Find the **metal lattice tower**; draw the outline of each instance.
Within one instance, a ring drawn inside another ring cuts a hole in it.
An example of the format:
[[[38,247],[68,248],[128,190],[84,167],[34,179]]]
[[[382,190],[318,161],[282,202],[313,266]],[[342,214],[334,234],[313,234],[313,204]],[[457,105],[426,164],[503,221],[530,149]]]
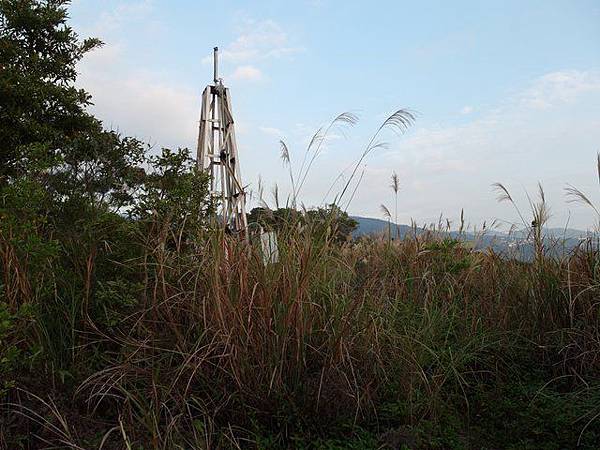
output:
[[[214,47],[214,84],[207,86],[203,92],[197,149],[197,162],[199,169],[207,172],[210,177],[210,194],[220,202],[220,206],[217,216],[219,223],[227,230],[247,238],[247,220],[245,206],[246,194],[241,179],[240,170],[229,89],[225,87],[218,75],[218,48]]]

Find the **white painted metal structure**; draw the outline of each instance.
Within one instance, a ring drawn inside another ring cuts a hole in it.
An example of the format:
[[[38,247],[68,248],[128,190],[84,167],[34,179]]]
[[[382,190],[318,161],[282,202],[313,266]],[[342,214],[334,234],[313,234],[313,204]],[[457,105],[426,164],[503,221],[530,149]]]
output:
[[[219,201],[218,221],[226,230],[240,235],[246,240],[248,236],[246,212],[245,208],[246,194],[241,179],[240,170],[229,89],[225,87],[218,75],[218,48],[214,47],[214,84],[207,86],[203,92],[197,149],[197,164],[200,169],[209,173],[211,194]]]

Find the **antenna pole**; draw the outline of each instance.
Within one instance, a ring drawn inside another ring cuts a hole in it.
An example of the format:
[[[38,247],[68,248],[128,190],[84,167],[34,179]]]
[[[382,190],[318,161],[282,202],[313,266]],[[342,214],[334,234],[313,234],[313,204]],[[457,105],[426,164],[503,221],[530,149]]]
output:
[[[214,65],[214,82],[217,83],[218,81],[218,47],[214,47],[213,59]]]

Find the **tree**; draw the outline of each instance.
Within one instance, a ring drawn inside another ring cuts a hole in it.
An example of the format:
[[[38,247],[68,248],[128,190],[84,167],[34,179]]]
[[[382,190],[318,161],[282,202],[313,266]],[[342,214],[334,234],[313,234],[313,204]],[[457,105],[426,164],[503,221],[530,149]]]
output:
[[[142,181],[139,172],[132,168],[142,162],[145,150],[139,141],[129,138],[122,139],[116,132],[103,130],[102,123],[87,111],[92,97],[84,90],[74,86],[77,76],[76,65],[86,53],[103,45],[100,40],[92,38],[81,41],[76,33],[67,24],[67,7],[69,2],[65,0],[0,0],[0,163],[0,190],[24,180],[37,182],[54,202],[67,202],[71,204],[78,199],[96,204],[104,202],[118,208],[132,201],[131,189]]]
[[[255,223],[268,230],[274,231],[275,230],[279,231],[285,228],[288,228],[298,223],[305,223],[301,212],[293,208],[283,208],[271,209],[263,207],[254,207],[247,216],[248,222],[250,224]]]
[[[318,225],[317,229],[321,228],[322,229],[330,234],[336,242],[342,243],[351,239],[352,233],[358,225],[358,222],[353,219],[336,204],[331,204],[324,208],[319,208],[307,211],[308,220],[309,220]]]
[[[0,140],[3,150],[0,154],[0,175],[4,184],[34,169],[45,169],[58,163],[61,155],[68,150],[64,144],[79,133],[97,129],[98,121],[84,110],[90,103],[90,96],[84,90],[73,87],[76,76],[76,64],[85,53],[101,45],[98,39],[87,39],[81,42],[71,28],[66,25],[67,13],[65,7],[67,1],[0,0],[0,62],[2,69],[0,73],[0,96],[2,100],[0,112]]]
[[[350,239],[353,232],[359,224],[354,219],[350,218],[346,212],[341,210],[337,205],[331,204],[324,208],[322,207],[309,210],[303,212],[290,208],[279,208],[275,210],[258,207],[253,209],[248,216],[248,224],[256,223],[268,230],[280,231],[296,227],[298,229],[306,229],[315,235],[331,235],[336,242],[344,242]]]
[[[206,175],[198,172],[188,150],[164,151],[161,156],[149,156],[149,148],[137,140],[103,128],[102,123],[87,110],[92,98],[85,90],[75,87],[76,65],[87,52],[102,45],[98,39],[81,40],[67,24],[67,0],[0,0],[0,319],[7,323],[22,319],[32,331],[21,331],[18,344],[22,351],[18,358],[0,351],[0,359],[30,364],[41,355],[55,368],[76,367],[84,351],[81,345],[89,332],[103,326],[111,327],[130,314],[140,298],[149,273],[133,260],[150,262],[154,248],[170,249],[182,242],[189,242],[212,209]],[[32,315],[22,316],[25,309]]]
[[[197,168],[187,149],[181,149],[174,151],[164,148],[161,155],[150,157],[148,161],[152,170],[146,175],[144,185],[138,201],[131,212],[133,217],[144,224],[148,224],[162,235],[164,239],[187,237],[206,225],[206,220],[214,211],[215,204],[210,200],[208,175]]]

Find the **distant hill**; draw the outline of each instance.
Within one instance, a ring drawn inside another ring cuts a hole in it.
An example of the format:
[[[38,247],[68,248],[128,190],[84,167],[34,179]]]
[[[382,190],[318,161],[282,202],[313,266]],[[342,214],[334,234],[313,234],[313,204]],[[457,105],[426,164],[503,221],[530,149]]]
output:
[[[528,230],[516,230],[508,234],[489,229],[483,236],[477,236],[469,231],[461,234],[455,231],[447,233],[449,237],[473,241],[476,249],[482,250],[490,248],[499,253],[512,254],[517,250],[519,259],[529,260],[533,257],[534,247]],[[577,229],[547,228],[544,231],[544,243],[549,254],[558,255],[564,254],[577,246],[587,238],[597,235]],[[414,232],[412,227],[402,224],[396,225],[385,220],[358,216],[351,217],[358,222],[358,227],[353,233],[353,237],[382,234],[387,236],[389,226],[393,237],[397,234],[394,227],[397,226],[401,239]],[[423,232],[423,228],[418,228],[417,233]]]
[[[401,224],[396,225],[392,223],[390,224],[386,220],[356,216],[352,216],[350,217],[358,222],[358,228],[354,231],[353,236],[356,237],[367,235],[383,234],[387,235],[388,231],[388,227],[391,227],[391,232],[394,237],[396,234],[396,229],[393,227],[397,226],[397,228],[400,233],[400,237],[404,237],[408,233],[412,233],[412,227]]]
[[[544,228],[544,235],[548,237],[560,239],[577,239],[591,237],[593,233],[581,230],[568,228]],[[528,230],[516,230],[513,234],[520,237],[526,237],[529,232]]]

